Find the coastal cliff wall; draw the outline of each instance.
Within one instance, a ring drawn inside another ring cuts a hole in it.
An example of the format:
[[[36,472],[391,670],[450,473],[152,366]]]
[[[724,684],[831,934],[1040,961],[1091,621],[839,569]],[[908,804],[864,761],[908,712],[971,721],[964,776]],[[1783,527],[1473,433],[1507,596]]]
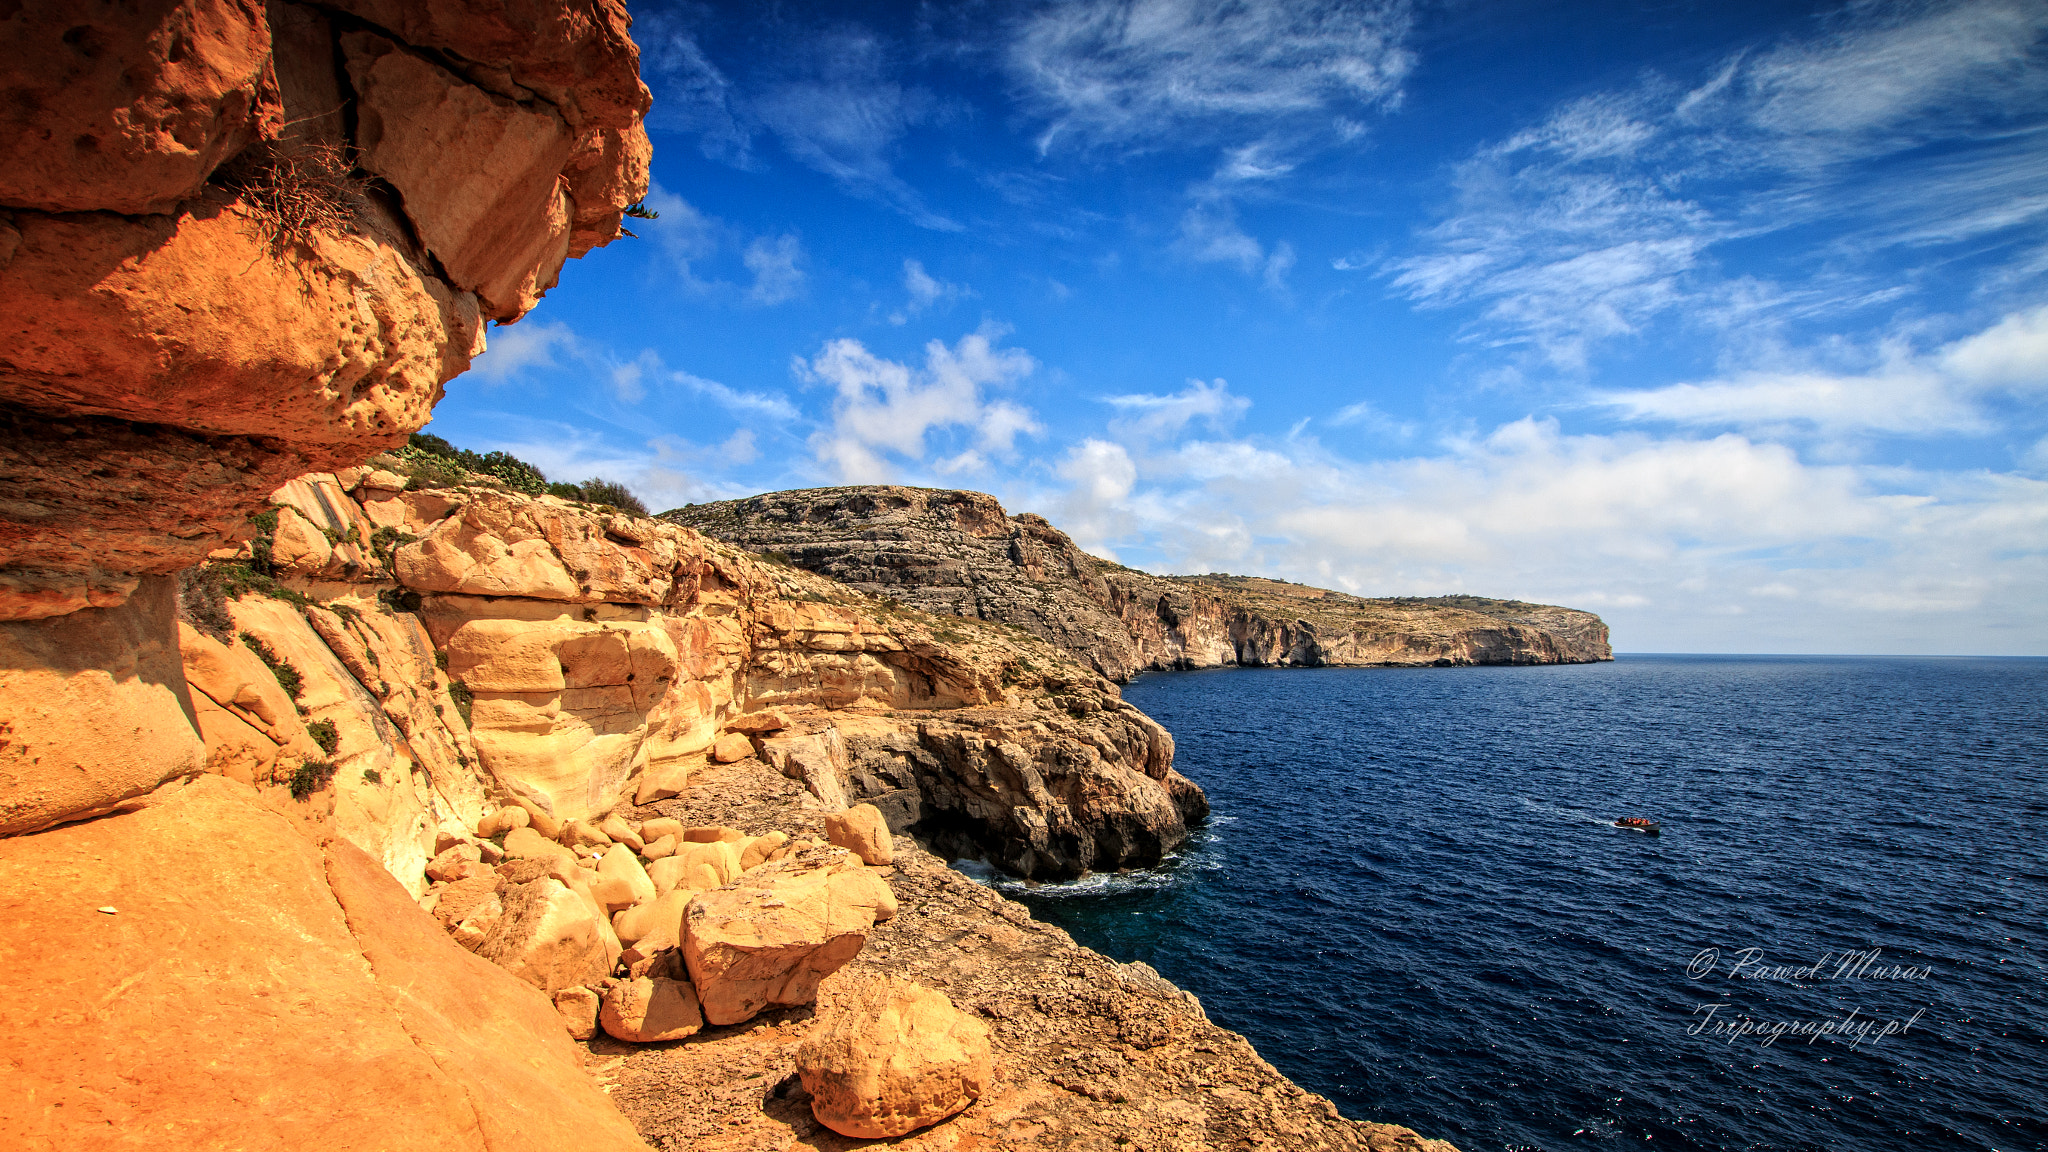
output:
[[[1612,659],[1606,627],[1596,615],[1572,609],[1468,596],[1372,599],[1272,580],[1222,576],[1154,576],[1090,556],[1039,515],[1008,513],[986,494],[889,486],[859,486],[783,492],[676,509],[662,516],[757,552],[771,553],[867,592],[929,611],[1012,624],[1063,648],[1111,679],[1125,681],[1140,671],[1228,666],[1396,666],[1583,663]]]
[[[179,637],[211,771],[278,788],[308,759],[332,763],[336,827],[417,892],[437,834],[466,835],[490,809],[514,803],[555,821],[598,821],[617,807],[674,796],[718,754],[760,756],[804,779],[819,805],[878,800],[897,823],[1025,876],[1051,879],[1156,863],[1207,810],[1199,789],[1173,771],[1171,736],[1120,698],[1114,685],[1033,636],[884,606],[822,577],[770,562],[664,522],[493,486],[488,477],[421,489],[399,456],[369,466],[300,478],[280,489],[257,537],[184,576]],[[284,701],[259,650],[291,668],[301,695]],[[304,728],[332,724],[328,748],[310,746]]]
[[[647,518],[508,491],[478,476],[424,484],[400,447],[484,344],[486,322],[516,322],[575,258],[609,241],[647,187],[646,107],[626,8],[615,0],[161,0],[125,5],[30,0],[0,7],[0,919],[0,1046],[12,1090],[0,1096],[0,1147],[642,1149],[709,1115],[721,1122],[700,1148],[774,1118],[767,1146],[846,1144],[788,1109],[810,1099],[786,1080],[751,1080],[839,1007],[819,981],[878,941],[865,966],[963,986],[961,1005],[992,1021],[1003,1073],[949,1132],[1047,1147],[1102,1145],[1140,1125],[1095,1114],[1111,1092],[1171,1118],[1171,1138],[1445,1151],[1403,1129],[1353,1122],[1291,1084],[1167,983],[1086,953],[891,832],[1049,878],[1156,861],[1206,808],[1200,790],[1173,772],[1171,737],[1058,647],[996,624],[929,617]],[[642,1088],[688,1054],[696,1081],[608,1097],[587,1058],[659,1040],[627,1057]],[[1030,988],[1029,1004],[983,993]]]

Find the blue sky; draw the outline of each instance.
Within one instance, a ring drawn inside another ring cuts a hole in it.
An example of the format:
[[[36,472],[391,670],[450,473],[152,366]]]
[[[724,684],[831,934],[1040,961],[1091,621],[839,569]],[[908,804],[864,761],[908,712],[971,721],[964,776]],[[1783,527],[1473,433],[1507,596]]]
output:
[[[1093,551],[1151,571],[1260,573],[1372,595],[1466,592],[1566,604],[1603,613],[1621,650],[2048,654],[2048,3],[1363,3],[1057,3],[637,5],[660,219],[565,270],[562,285],[450,386],[431,429],[463,446],[512,450],[560,479],[616,478],[659,509],[775,489],[879,481],[982,490],[1048,517]]]

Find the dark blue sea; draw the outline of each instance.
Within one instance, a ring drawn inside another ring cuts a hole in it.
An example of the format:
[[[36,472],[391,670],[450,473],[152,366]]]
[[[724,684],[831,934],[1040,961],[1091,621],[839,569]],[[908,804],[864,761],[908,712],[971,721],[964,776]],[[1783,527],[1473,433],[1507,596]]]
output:
[[[1144,675],[1124,695],[1175,733],[1179,769],[1207,789],[1216,816],[1183,853],[1156,872],[1007,891],[1104,954],[1148,963],[1201,998],[1213,1020],[1248,1035],[1271,1062],[1354,1117],[1406,1124],[1472,1152],[1630,1147],[1730,1150],[2048,1149],[2048,660],[1626,655],[1610,665],[1532,668],[1240,670]],[[1610,826],[1629,814],[1661,820],[1656,838]]]

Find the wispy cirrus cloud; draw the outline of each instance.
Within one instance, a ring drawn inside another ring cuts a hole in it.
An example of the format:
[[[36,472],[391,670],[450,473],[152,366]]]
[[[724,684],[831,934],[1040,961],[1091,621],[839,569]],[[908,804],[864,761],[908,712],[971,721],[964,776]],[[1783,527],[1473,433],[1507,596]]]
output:
[[[714,403],[737,416],[781,422],[797,421],[800,414],[788,398],[777,393],[740,390],[668,366],[656,351],[647,348],[632,357],[621,357],[608,348],[580,337],[564,324],[530,323],[494,330],[488,351],[477,360],[470,376],[498,385],[541,376],[567,374],[606,381],[613,399],[626,406],[638,405],[655,389],[674,389]]]
[[[1655,76],[1629,89],[1575,98],[1535,125],[1477,151],[1457,168],[1457,201],[1447,218],[1422,234],[1423,251],[1382,264],[1395,290],[1423,307],[1477,306],[1469,337],[1486,344],[1526,346],[1557,367],[1582,368],[1593,345],[1629,334],[1683,306],[1699,320],[1726,325],[1759,322],[1777,312],[1859,308],[1871,300],[1882,275],[1873,261],[1895,247],[1965,242],[2014,244],[2048,214],[2048,68],[2043,68],[2048,12],[2035,3],[1984,1],[1935,5],[1853,4],[1817,36],[1737,54],[1688,85]],[[1805,254],[1827,271],[1791,286],[1723,276],[1714,253],[1734,241],[1764,239]]]
[[[642,46],[642,73],[657,97],[649,126],[695,136],[705,155],[741,168],[759,168],[764,161],[755,141],[764,134],[778,142],[792,159],[833,179],[845,192],[895,210],[921,227],[957,232],[961,225],[930,207],[925,198],[895,171],[895,156],[904,137],[913,129],[946,117],[949,107],[928,88],[904,80],[896,46],[864,25],[847,21],[824,26],[798,24],[778,10],[750,10],[743,23],[708,6],[688,4],[636,14],[635,38]],[[716,66],[702,46],[705,36],[743,27],[775,48],[751,54],[733,76]]]
[[[1395,103],[1414,59],[1404,44],[1413,24],[1412,6],[1400,0],[1358,3],[1299,0],[1234,5],[1206,0],[1061,0],[1038,9],[1016,23],[1005,56],[1024,103],[1045,125],[1038,139],[1042,152],[1072,141],[1076,146],[1136,150],[1183,146],[1193,139],[1225,140],[1248,133],[1265,137],[1290,120],[1341,133],[1340,120]]]
[[[903,304],[891,312],[887,319],[893,325],[902,326],[928,309],[940,304],[974,295],[973,291],[964,285],[943,281],[927,272],[922,262],[913,258],[906,258],[903,263],[903,286],[906,298]]]

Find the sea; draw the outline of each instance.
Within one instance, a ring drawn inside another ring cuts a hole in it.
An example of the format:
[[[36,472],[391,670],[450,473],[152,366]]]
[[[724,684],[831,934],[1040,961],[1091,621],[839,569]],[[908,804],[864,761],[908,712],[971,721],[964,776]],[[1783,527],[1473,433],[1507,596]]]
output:
[[[1178,769],[1208,790],[1214,818],[1160,869],[1033,887],[978,872],[1085,944],[1121,961],[1143,961],[1200,997],[1211,1019],[1248,1036],[1271,1063],[1354,1118],[1403,1124],[1472,1152],[1620,1148],[1748,1150],[2048,1149],[2048,659],[1627,655],[1600,665],[1433,669],[1238,669],[1141,675],[1123,694],[1175,734]],[[1655,837],[1613,826],[1630,815],[1659,821]]]

